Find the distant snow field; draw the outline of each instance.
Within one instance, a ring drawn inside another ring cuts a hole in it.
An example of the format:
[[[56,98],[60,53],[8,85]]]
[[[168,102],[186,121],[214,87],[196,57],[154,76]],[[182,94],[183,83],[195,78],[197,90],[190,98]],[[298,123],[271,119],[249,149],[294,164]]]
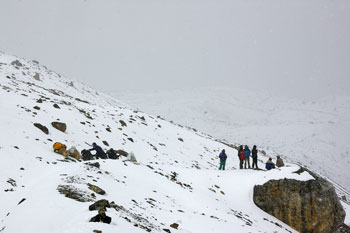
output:
[[[161,90],[132,92],[128,91],[112,93],[116,98],[141,110],[156,115],[160,115],[177,123],[196,128],[217,138],[232,143],[247,144],[251,146],[255,144],[261,148],[269,148],[290,161],[300,163],[338,183],[350,191],[350,96],[331,96],[311,101],[286,99],[263,93],[254,93],[250,91],[223,87],[200,87],[196,88],[186,88],[175,90]]]

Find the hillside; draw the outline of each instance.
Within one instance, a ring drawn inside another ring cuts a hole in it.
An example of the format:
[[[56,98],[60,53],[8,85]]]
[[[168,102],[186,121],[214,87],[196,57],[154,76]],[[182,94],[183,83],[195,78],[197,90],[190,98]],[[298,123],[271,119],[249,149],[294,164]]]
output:
[[[334,181],[349,190],[350,184],[350,174],[349,170],[350,160],[350,146],[348,142],[350,135],[350,96],[330,96],[319,99],[306,101],[295,99],[287,99],[261,92],[256,93],[251,91],[224,87],[199,87],[195,89],[184,88],[170,91],[166,90],[132,92],[124,91],[114,93],[115,97],[122,101],[149,113],[161,115],[168,119],[184,125],[188,125],[222,140],[251,145],[257,144],[259,148],[268,148],[289,161],[302,164]]]
[[[8,233],[35,232],[92,232],[97,229],[103,232],[257,232],[295,232],[293,229],[259,209],[253,202],[252,195],[254,184],[262,184],[272,179],[293,178],[299,180],[308,180],[313,178],[306,171],[299,175],[294,173],[300,167],[288,162],[285,167],[271,171],[259,170],[238,170],[237,151],[196,130],[169,122],[163,119],[133,109],[124,104],[85,85],[65,78],[34,61],[29,61],[0,53],[0,106],[2,110],[0,117],[0,232]],[[137,163],[128,161],[128,157],[122,157],[117,160],[97,160],[86,162],[64,157],[52,151],[52,144],[58,141],[65,143],[68,147],[75,146],[80,150],[90,148],[89,144],[95,142],[105,149],[112,148],[135,153]],[[96,215],[97,211],[89,211],[89,206],[102,198],[115,203],[113,208],[109,208],[106,213],[112,218],[112,224],[92,223],[88,220]],[[218,171],[218,153],[225,148],[229,157],[225,171]],[[53,121],[64,122],[68,127],[64,133],[51,126]],[[105,194],[98,194],[89,189],[89,184],[96,185],[104,190]],[[37,123],[46,126],[48,130],[47,134],[33,125]],[[263,168],[263,163],[268,158],[259,153],[259,166]],[[268,155],[275,155],[273,151],[266,150]],[[348,212],[349,206],[343,202],[344,207]]]

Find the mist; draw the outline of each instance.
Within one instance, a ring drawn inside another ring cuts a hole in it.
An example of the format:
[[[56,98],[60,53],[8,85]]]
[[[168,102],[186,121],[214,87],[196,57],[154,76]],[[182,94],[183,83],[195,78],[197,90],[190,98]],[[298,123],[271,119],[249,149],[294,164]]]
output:
[[[350,80],[350,2],[346,0],[329,1],[319,0],[274,1],[242,0],[235,1],[193,0],[149,0],[122,1],[108,0],[46,0],[1,0],[0,5],[0,51],[30,59],[34,59],[54,70],[69,77],[86,83],[100,90],[111,92],[126,90],[192,88],[199,86],[223,86],[268,92],[277,95],[299,98],[315,98],[327,95],[348,95]]]

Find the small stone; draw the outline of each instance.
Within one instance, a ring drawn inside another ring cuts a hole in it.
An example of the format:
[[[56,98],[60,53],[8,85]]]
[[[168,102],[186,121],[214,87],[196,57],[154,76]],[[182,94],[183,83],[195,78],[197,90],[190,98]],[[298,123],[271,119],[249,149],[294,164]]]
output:
[[[40,110],[40,108],[41,107],[37,106],[32,107],[37,110]]]
[[[179,224],[175,223],[174,223],[169,226],[175,229],[178,229]]]
[[[65,123],[59,122],[52,122],[51,125],[58,130],[62,132],[65,132],[67,127]]]
[[[97,194],[104,195],[106,192],[104,190],[99,187],[95,185],[93,185],[89,183],[87,184],[89,189],[97,193]]]
[[[122,120],[119,121],[122,126],[123,127],[127,127],[127,124]]]
[[[60,109],[59,105],[55,103],[53,106],[55,108]]]
[[[38,81],[40,81],[40,76],[37,72],[34,76],[34,79]]]
[[[34,123],[34,126],[38,128],[43,132],[46,134],[49,134],[49,131],[47,127],[42,125],[39,123]]]

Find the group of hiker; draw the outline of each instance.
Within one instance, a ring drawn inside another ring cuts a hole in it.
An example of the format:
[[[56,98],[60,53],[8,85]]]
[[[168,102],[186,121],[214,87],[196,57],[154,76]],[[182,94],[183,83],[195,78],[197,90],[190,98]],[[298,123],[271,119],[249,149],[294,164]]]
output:
[[[251,168],[250,159],[251,156],[252,160],[252,169],[259,169],[258,166],[258,151],[256,145],[253,146],[252,150],[249,149],[248,145],[243,146],[242,144],[238,149],[238,151],[239,165],[240,169],[249,169]],[[225,150],[224,148],[219,155],[220,163],[219,170],[225,170],[225,168],[227,157]],[[265,164],[265,168],[268,170],[274,169],[275,168],[275,164],[273,163],[272,158],[269,158]],[[276,164],[278,168],[284,166],[283,159],[279,156],[277,156]]]
[[[87,160],[100,159],[119,159],[120,156],[125,156],[125,157],[129,156],[129,160],[133,162],[137,162],[135,156],[132,152],[128,153],[122,150],[115,150],[111,148],[105,152],[102,148],[102,147],[98,145],[94,142],[93,144],[92,142],[92,148],[88,149],[83,149],[80,154],[79,151],[73,146],[69,149],[67,151],[67,146],[64,144],[59,142],[55,142],[53,146],[53,150],[57,153],[62,155],[65,157],[71,157],[77,159],[75,160],[79,160],[81,159],[85,161]],[[92,154],[91,151],[96,151]]]

